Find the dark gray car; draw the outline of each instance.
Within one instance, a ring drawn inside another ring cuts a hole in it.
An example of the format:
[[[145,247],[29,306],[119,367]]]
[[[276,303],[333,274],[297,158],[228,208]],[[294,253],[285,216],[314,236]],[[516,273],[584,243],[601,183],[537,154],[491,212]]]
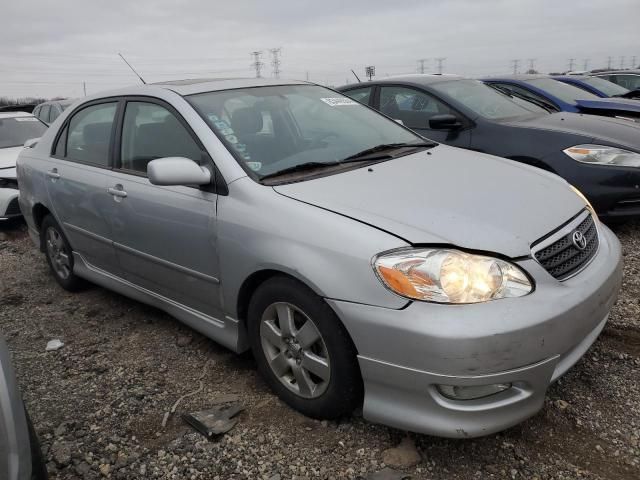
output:
[[[427,138],[454,146],[491,154],[541,168],[560,175],[586,195],[602,218],[607,220],[637,217],[640,213],[640,124],[620,119],[564,112],[548,113],[535,105],[516,97],[511,97],[479,81],[451,75],[408,75],[371,82],[343,86],[338,89],[349,96],[378,110]]]

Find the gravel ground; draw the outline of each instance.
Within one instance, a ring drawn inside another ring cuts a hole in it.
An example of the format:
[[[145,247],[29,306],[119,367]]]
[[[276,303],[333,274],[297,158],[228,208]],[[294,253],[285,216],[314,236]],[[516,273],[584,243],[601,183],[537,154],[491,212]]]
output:
[[[640,479],[640,223],[627,224],[616,229],[625,250],[625,278],[622,294],[600,339],[581,361],[548,392],[545,408],[537,416],[503,433],[479,439],[456,441],[411,434],[365,422],[358,414],[341,422],[319,422],[303,417],[287,407],[271,394],[258,376],[251,355],[234,355],[159,311],[95,286],[75,295],[61,290],[50,276],[43,256],[32,246],[22,223],[0,226],[0,328],[10,346],[25,401],[41,440],[52,479],[138,478],[195,479],[381,478],[448,479],[522,478],[527,479]],[[234,429],[216,441],[208,441],[181,421],[180,413],[195,411],[239,397],[246,407]],[[57,337],[66,344],[59,351],[45,352],[46,342]],[[181,396],[195,392],[183,399],[163,429],[162,419]]]

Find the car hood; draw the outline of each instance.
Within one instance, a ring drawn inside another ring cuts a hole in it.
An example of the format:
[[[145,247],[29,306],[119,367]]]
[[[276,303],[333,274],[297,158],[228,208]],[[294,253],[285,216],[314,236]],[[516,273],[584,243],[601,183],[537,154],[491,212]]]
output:
[[[11,167],[15,167],[17,158],[19,154],[23,149],[22,145],[17,147],[0,148],[0,169]]]
[[[593,115],[560,112],[551,114],[532,117],[503,123],[514,126],[528,128],[533,128],[576,135],[585,137],[585,143],[589,142],[607,144],[612,144],[630,149],[634,151],[640,151],[640,124],[622,119]]]
[[[369,168],[361,168],[320,178],[273,187],[278,193],[309,204],[344,215],[386,231],[413,244],[445,244],[517,257],[530,255],[530,244],[555,229],[578,213],[585,205],[563,179],[547,172],[500,158],[447,146],[439,145],[428,152],[424,151],[374,165]]]
[[[584,111],[603,110],[617,110],[623,112],[628,112],[638,114],[640,114],[640,102],[633,100],[618,98],[601,98],[603,99],[591,100],[576,100],[576,103],[579,108]]]

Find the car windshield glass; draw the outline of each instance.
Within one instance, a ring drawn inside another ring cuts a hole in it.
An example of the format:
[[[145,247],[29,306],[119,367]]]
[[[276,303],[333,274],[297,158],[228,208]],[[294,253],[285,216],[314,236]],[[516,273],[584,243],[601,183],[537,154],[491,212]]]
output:
[[[501,119],[526,115],[530,115],[535,112],[539,112],[539,108],[532,105],[526,107],[522,104],[517,104],[504,94],[489,86],[479,81],[467,79],[469,80],[455,80],[436,83],[432,85],[433,89],[450,97],[476,113],[486,118],[498,120]]]
[[[549,78],[538,78],[536,79],[528,80],[527,83],[536,87],[548,93],[565,102],[573,104],[577,100],[589,100],[593,99],[597,100],[599,97],[591,93],[577,87],[563,83],[563,82]]]
[[[614,83],[597,77],[587,77],[581,80],[587,84],[592,86],[605,94],[610,97],[619,95],[623,95],[629,92],[630,90]]]
[[[0,148],[4,148],[20,146],[24,145],[25,141],[29,139],[41,137],[47,127],[34,117],[11,117],[9,118],[0,118]]]
[[[304,171],[302,165],[317,168],[336,164],[376,147],[385,146],[385,150],[393,151],[392,145],[402,145],[402,148],[395,147],[399,152],[407,153],[406,144],[424,145],[425,140],[394,122],[346,96],[319,86],[311,85],[283,85],[219,91],[191,95],[187,98],[236,158],[254,178],[271,177],[279,172]]]

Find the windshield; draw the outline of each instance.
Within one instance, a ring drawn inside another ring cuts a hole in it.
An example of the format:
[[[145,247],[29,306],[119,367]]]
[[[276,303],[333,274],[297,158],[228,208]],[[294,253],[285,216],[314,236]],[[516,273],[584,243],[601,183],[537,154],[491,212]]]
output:
[[[339,162],[371,148],[387,144],[424,144],[424,139],[350,98],[322,87],[313,85],[285,85],[229,90],[190,95],[187,99],[250,174],[257,180],[305,164],[329,164]]]
[[[0,148],[4,148],[20,146],[24,145],[25,141],[29,139],[41,137],[46,130],[47,127],[36,118],[30,116],[28,117],[20,117],[0,118]]]
[[[527,80],[526,83],[534,86],[550,94],[567,103],[573,104],[578,99],[582,100],[599,99],[596,95],[574,86],[566,84],[560,81],[549,78],[536,78],[538,79]]]
[[[433,89],[446,95],[457,101],[474,112],[486,118],[496,120],[526,115],[530,115],[535,112],[538,113],[540,109],[532,105],[529,107],[521,104],[517,104],[504,94],[478,80],[453,80],[432,84]]]
[[[623,95],[629,92],[630,90],[614,83],[597,77],[586,77],[581,80],[585,83],[592,86],[606,95],[610,97],[619,95]]]

